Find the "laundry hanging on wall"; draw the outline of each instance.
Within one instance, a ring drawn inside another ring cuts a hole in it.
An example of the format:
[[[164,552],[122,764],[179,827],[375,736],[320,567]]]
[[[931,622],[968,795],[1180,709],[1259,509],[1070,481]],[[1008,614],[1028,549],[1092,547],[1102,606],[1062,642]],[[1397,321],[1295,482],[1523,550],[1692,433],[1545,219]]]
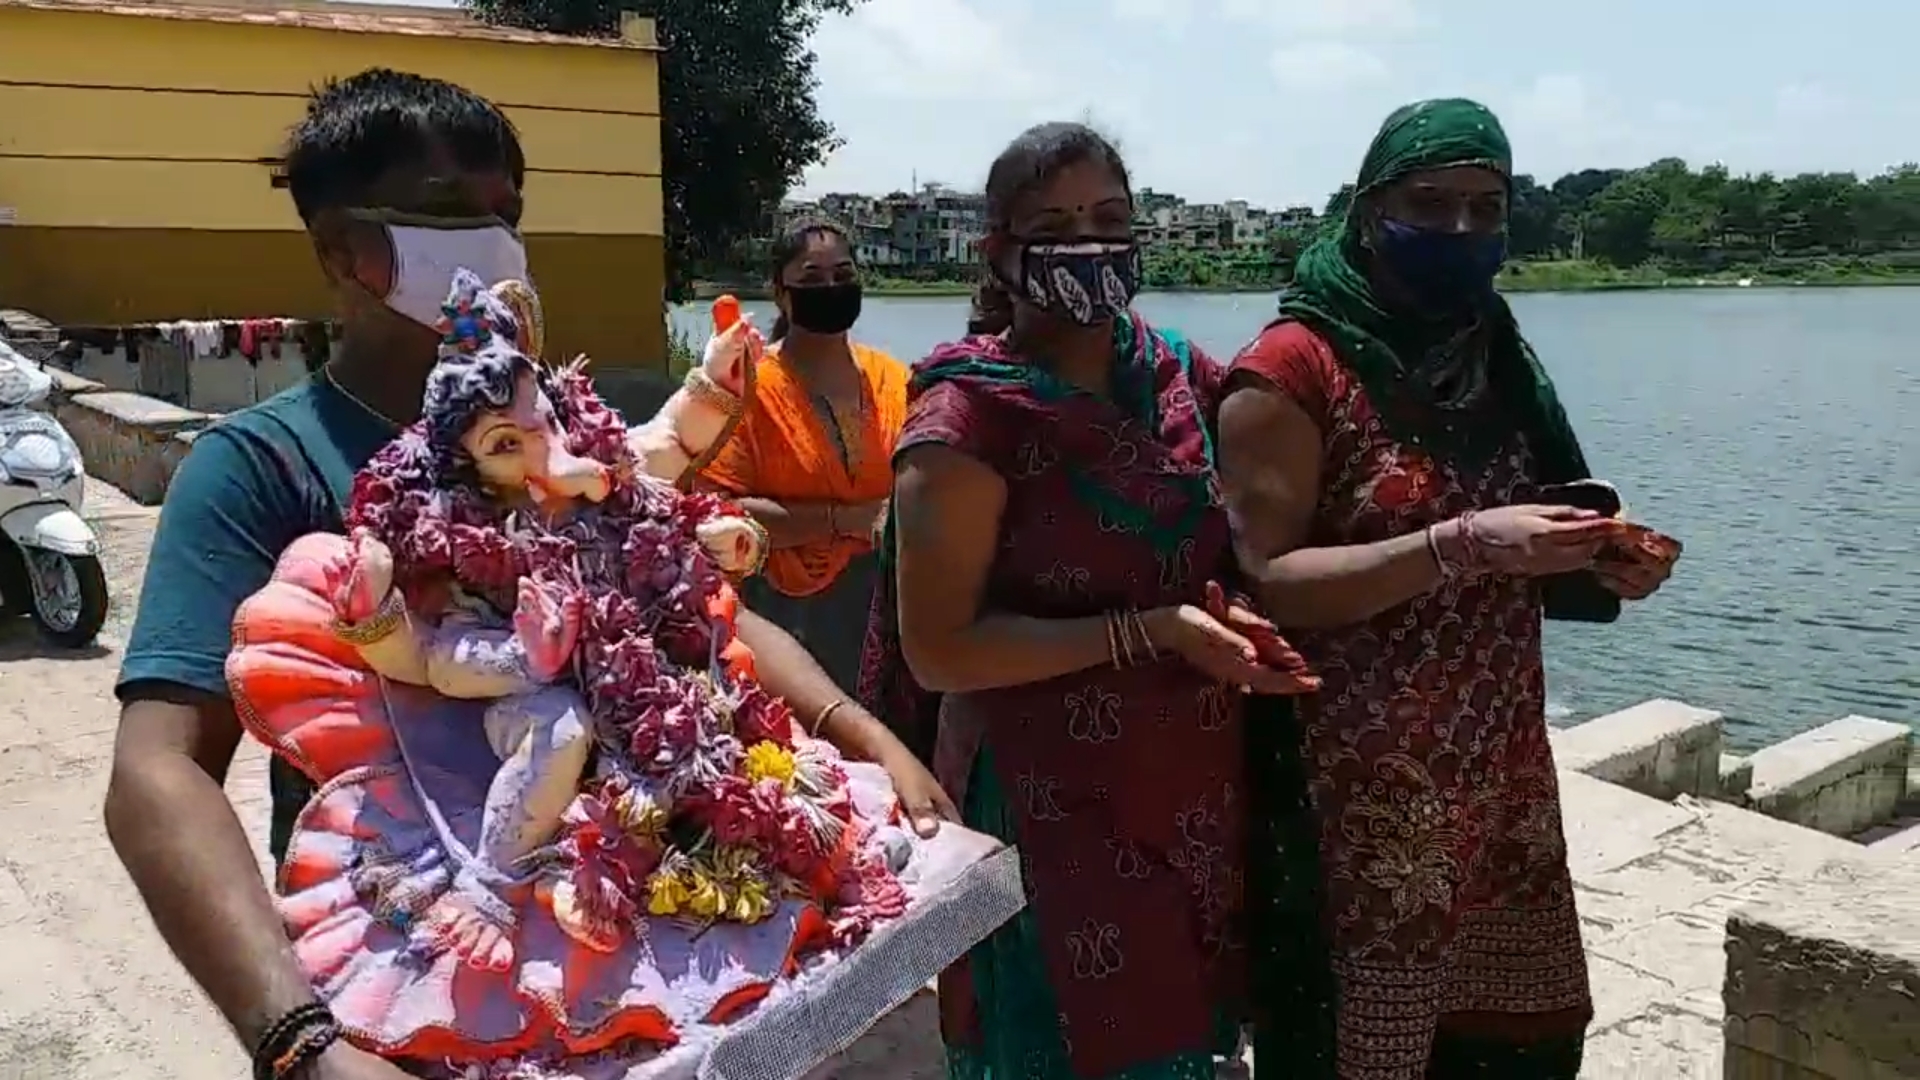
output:
[[[301,346],[309,371],[325,362],[334,335],[329,323],[281,318],[250,318],[238,320],[187,320],[155,324],[153,330],[195,360],[238,354],[256,365],[264,359],[281,359],[285,344]]]
[[[339,333],[336,323],[274,317],[212,320],[177,320],[110,327],[60,327],[61,348],[55,354],[74,366],[88,349],[111,356],[117,354],[139,370],[134,388],[142,394],[183,405],[194,403],[194,362],[236,356],[246,359],[253,371],[249,379],[254,402],[261,398],[260,363],[285,359],[287,348],[299,349],[305,371],[310,374],[326,363]]]

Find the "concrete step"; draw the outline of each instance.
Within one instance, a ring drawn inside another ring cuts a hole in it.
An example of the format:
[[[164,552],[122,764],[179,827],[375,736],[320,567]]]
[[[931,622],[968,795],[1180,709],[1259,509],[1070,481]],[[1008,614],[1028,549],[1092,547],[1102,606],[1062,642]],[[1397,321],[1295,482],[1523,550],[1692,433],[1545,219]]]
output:
[[[1719,798],[1737,805],[1745,804],[1752,783],[1753,769],[1751,760],[1746,757],[1722,753],[1719,764]]]
[[[1855,839],[1866,846],[1870,855],[1882,857],[1920,856],[1920,816],[1907,816],[1869,830]]]
[[[1857,715],[1838,720],[1755,752],[1750,758],[1753,773],[1747,801],[1759,812],[1837,836],[1852,836],[1891,819],[1905,796],[1911,753],[1911,731],[1906,726]]]
[[[1719,794],[1724,722],[1722,714],[1668,699],[1655,699],[1551,733],[1556,765],[1660,799],[1671,799],[1679,795],[1712,796]]]

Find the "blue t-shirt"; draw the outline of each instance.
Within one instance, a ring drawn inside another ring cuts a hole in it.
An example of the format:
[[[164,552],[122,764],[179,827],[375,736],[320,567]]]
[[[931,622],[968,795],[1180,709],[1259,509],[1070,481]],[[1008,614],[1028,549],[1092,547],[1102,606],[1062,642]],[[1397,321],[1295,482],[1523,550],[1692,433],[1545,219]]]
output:
[[[140,684],[170,683],[226,698],[225,662],[231,645],[231,623],[240,602],[266,584],[283,550],[307,532],[342,532],[342,516],[356,471],[397,434],[396,429],[321,378],[313,378],[222,420],[201,434],[171,480],[152,545],[138,611],[116,688],[122,701],[140,699]],[[276,757],[269,770],[272,799],[271,849],[277,862],[283,856],[292,823],[314,790],[303,775]]]

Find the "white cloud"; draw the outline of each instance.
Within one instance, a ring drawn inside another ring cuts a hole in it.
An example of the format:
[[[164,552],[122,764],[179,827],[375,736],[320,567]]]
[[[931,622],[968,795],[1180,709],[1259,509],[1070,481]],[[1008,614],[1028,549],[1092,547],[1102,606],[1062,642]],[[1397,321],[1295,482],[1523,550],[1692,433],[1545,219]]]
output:
[[[1642,141],[1622,117],[1613,98],[1579,74],[1561,73],[1540,76],[1519,92],[1496,96],[1488,102],[1499,114],[1516,149],[1516,169],[1554,176],[1564,169],[1645,164],[1635,159]]]
[[[1775,110],[1783,121],[1804,123],[1829,118],[1839,114],[1846,104],[1841,96],[1816,83],[1794,83],[1780,87],[1775,96]]]
[[[1362,32],[1370,34],[1402,33],[1419,27],[1421,20],[1412,0],[1220,0],[1221,13],[1230,19],[1267,26],[1278,32],[1285,34],[1340,35]]]
[[[1589,130],[1611,125],[1610,110],[1600,102],[1584,78],[1573,74],[1554,74],[1539,77],[1519,96],[1512,109],[1513,120],[1521,124],[1565,131]]]
[[[1193,0],[1111,0],[1111,8],[1114,16],[1123,22],[1148,26],[1172,32],[1184,30],[1191,22],[1193,14]]]
[[[1334,90],[1375,82],[1387,76],[1387,66],[1377,55],[1339,41],[1316,41],[1279,48],[1271,55],[1269,63],[1271,74],[1283,87],[1296,90]]]
[[[1639,167],[1662,157],[1682,157],[1697,166],[1718,160],[1749,160],[1756,144],[1751,132],[1706,114],[1689,105],[1665,99],[1636,104],[1610,90],[1605,83],[1569,73],[1543,75],[1517,92],[1495,93],[1484,98],[1502,118],[1515,148],[1517,169],[1545,180],[1579,168]]]
[[[1027,101],[1043,97],[1048,89],[1036,66],[1021,61],[1015,42],[1024,39],[1019,27],[1001,19],[986,17],[966,0],[867,0],[856,7],[852,15],[829,19],[816,33],[812,43],[824,71],[859,84],[863,93],[882,98]]]

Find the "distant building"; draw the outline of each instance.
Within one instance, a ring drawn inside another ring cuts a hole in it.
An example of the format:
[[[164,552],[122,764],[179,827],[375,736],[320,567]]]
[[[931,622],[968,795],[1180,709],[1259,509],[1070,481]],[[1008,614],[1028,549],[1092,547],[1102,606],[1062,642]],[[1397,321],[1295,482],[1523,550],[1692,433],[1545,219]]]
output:
[[[804,217],[825,217],[838,223],[854,237],[856,258],[864,265],[907,271],[971,267],[979,262],[978,242],[986,230],[984,196],[929,183],[917,193],[896,192],[883,196],[831,193],[811,202],[790,202],[782,207],[780,226]],[[1191,204],[1177,195],[1144,188],[1135,193],[1135,233],[1147,245],[1216,253],[1266,247],[1277,230],[1312,226],[1318,218],[1309,206],[1273,212],[1238,199],[1219,204]]]

